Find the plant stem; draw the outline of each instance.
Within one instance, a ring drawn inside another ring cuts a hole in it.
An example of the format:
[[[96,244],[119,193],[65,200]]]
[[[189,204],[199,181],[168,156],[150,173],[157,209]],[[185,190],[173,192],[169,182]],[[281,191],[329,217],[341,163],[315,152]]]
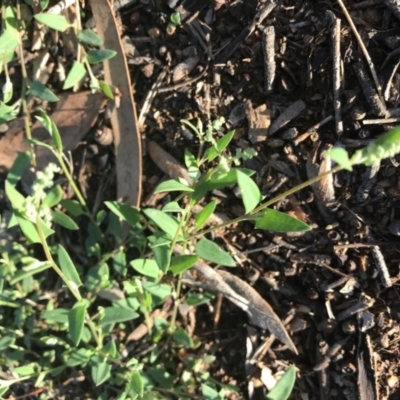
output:
[[[241,216],[216,226],[198,232],[191,236],[187,238],[189,240],[193,238],[199,237],[211,232],[231,225],[237,223],[247,220],[253,220],[256,214],[263,210],[269,206],[290,195],[295,193],[300,190],[318,181],[324,177],[342,170],[342,166],[338,165],[326,172],[308,180],[269,200],[261,204],[257,207],[250,213]]]
[[[54,148],[53,152],[57,158],[58,161],[69,183],[74,191],[75,194],[79,202],[85,210],[86,214],[97,229],[100,233],[101,236],[101,233],[100,229],[98,226],[97,222],[90,211],[84,198],[76,184],[71,174],[64,161],[62,153],[57,152]]]
[[[39,215],[37,215],[36,220],[36,227],[47,259],[56,273],[59,275],[62,280],[66,285],[77,300],[78,301],[82,301],[82,298],[79,292],[70,282],[66,277],[62,271],[55,262],[52,256],[48,246],[47,242],[40,225],[41,221]]]
[[[26,94],[28,82],[28,77],[26,68],[26,64],[24,58],[24,52],[22,43],[23,43],[21,31],[21,27],[19,27],[19,39],[18,50],[20,61],[21,70],[22,76],[21,101],[23,113],[23,117],[26,136],[28,140],[32,140],[32,134],[30,126],[30,116],[28,107],[26,99]],[[20,24],[21,20],[21,11],[20,0],[17,0],[16,4],[17,18]],[[31,144],[29,147],[33,166],[36,167],[36,162],[35,153]],[[7,66],[4,67],[7,68]]]

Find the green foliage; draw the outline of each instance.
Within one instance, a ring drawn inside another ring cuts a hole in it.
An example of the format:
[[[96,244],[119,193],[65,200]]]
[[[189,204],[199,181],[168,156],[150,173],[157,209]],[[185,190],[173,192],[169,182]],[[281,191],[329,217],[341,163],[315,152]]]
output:
[[[271,391],[267,394],[266,399],[269,400],[287,400],[291,394],[294,387],[295,382],[296,378],[296,373],[294,365],[291,365],[288,369]]]
[[[2,221],[21,236],[16,240],[6,234],[0,236],[0,362],[13,370],[13,380],[0,380],[0,396],[6,395],[10,387],[25,381],[36,387],[53,387],[71,368],[86,376],[94,394],[97,386],[102,399],[111,398],[118,392],[118,399],[166,399],[163,390],[172,391],[175,397],[182,398],[189,392],[205,399],[222,399],[238,388],[217,384],[207,371],[214,360],[212,356],[199,357],[196,348],[202,344],[177,322],[179,305],[193,307],[209,302],[214,296],[208,293],[182,292],[182,276],[199,262],[205,261],[228,267],[235,267],[236,262],[219,240],[212,240],[211,231],[241,222],[254,223],[255,228],[279,232],[298,232],[310,229],[304,222],[270,207],[286,194],[266,201],[257,185],[253,171],[242,167],[242,162],[256,155],[255,149],[236,149],[232,143],[234,132],[222,133],[225,122],[221,117],[205,126],[201,121],[181,121],[193,130],[199,142],[198,155],[185,150],[184,161],[188,171],[189,179],[171,179],[157,186],[155,193],[168,192],[174,197],[161,209],[149,208],[141,210],[116,201],[105,201],[95,216],[91,213],[65,162],[61,137],[57,127],[45,111],[39,110],[37,119],[49,133],[50,143],[28,138],[28,144],[44,147],[52,152],[58,164],[49,164],[43,171],[36,171],[36,177],[28,196],[22,193],[18,182],[31,163],[31,152],[19,154],[7,177],[4,190],[11,205],[11,217],[2,216]],[[6,5],[3,31],[0,36],[0,67],[5,76],[0,105],[0,123],[10,121],[18,115],[27,95],[49,102],[58,101],[58,97],[46,86],[32,77],[23,77],[23,97],[15,101],[17,84],[9,78],[8,63],[23,51],[22,29],[29,21],[18,20],[15,7]],[[93,30],[76,27],[80,58],[72,61],[63,86],[64,91],[79,83],[101,91],[109,98],[114,98],[114,88],[94,76],[90,65],[110,59],[116,52],[111,49],[99,49],[103,42]],[[333,148],[326,154],[342,168],[350,170],[356,164],[374,165],[385,157],[390,157],[400,151],[400,129],[384,135],[350,157],[344,149]],[[213,190],[239,187],[245,214],[219,226],[208,226],[214,212],[218,211],[218,203],[212,199]],[[71,27],[64,16],[45,13],[49,0],[40,0],[38,5],[43,12],[34,15],[35,22],[62,32]],[[266,398],[281,400],[288,399],[295,381],[295,368],[291,366]],[[127,354],[126,336],[143,325],[147,330],[146,343],[149,353]],[[76,199],[63,199],[64,186],[55,183],[56,174],[63,174],[75,194]],[[172,13],[167,30],[172,34],[181,23],[180,13]],[[172,317],[156,317],[161,308],[168,309],[172,303]],[[193,209],[200,203],[203,207],[196,216]]]

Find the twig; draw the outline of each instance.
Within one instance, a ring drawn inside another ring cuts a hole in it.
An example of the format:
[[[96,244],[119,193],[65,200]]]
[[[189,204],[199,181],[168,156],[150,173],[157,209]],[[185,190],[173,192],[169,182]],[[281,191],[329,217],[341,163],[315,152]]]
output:
[[[363,125],[374,125],[379,124],[377,125],[384,124],[392,124],[400,122],[400,117],[396,117],[398,118],[393,118],[375,119],[370,119],[364,120],[362,121]]]
[[[379,96],[381,96],[381,88],[374,65],[361,37],[358,32],[357,29],[352,20],[351,17],[342,1],[343,0],[337,0],[339,5],[341,8],[354,34],[365,57],[369,67],[375,84],[378,92]]]
[[[341,20],[337,18],[333,12],[327,10],[327,13],[333,24],[332,30],[333,52],[333,100],[335,120],[336,132],[339,137],[343,134],[343,125],[341,113],[340,88],[341,81],[340,66],[341,62],[340,51],[340,42]]]
[[[386,107],[380,95],[374,88],[371,81],[367,70],[363,62],[356,62],[353,66],[355,72],[363,91],[367,101],[369,104],[373,113],[380,116],[386,116],[387,112]]]
[[[46,11],[47,13],[56,15],[61,14],[62,11],[68,8],[74,4],[76,0],[62,0],[58,2],[58,3],[51,7]]]
[[[265,88],[266,94],[271,93],[273,89],[273,84],[275,77],[276,66],[275,59],[275,30],[273,26],[269,26],[263,30],[262,40],[264,59]]]
[[[273,10],[277,5],[275,0],[269,0],[266,2],[261,4],[258,11],[250,25],[245,28],[240,34],[215,57],[214,64],[224,63],[235,51],[254,31],[264,20]]]
[[[387,288],[392,286],[392,283],[384,257],[378,246],[374,246],[371,250],[372,255],[379,273],[380,274],[383,285]]]

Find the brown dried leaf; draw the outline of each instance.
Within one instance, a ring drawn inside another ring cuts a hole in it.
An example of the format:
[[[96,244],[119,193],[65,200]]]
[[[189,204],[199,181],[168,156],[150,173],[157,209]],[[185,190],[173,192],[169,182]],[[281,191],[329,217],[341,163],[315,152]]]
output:
[[[98,0],[92,10],[98,34],[104,42],[104,48],[114,50],[118,53],[111,59],[104,62],[104,73],[106,82],[120,91],[119,106],[111,116],[111,123],[113,128],[116,159],[118,198],[131,205],[140,206],[141,190],[142,168],[141,140],[137,125],[136,111],[131,88],[131,84],[129,72],[121,41],[119,32],[111,5],[107,0]]]

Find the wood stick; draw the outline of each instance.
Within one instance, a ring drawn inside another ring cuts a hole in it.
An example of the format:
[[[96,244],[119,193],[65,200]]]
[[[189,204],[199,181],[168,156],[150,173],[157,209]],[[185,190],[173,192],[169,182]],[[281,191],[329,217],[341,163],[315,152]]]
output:
[[[272,93],[273,89],[273,84],[275,77],[276,68],[275,57],[275,30],[273,26],[269,26],[263,30],[262,40],[264,59],[265,88],[266,94]]]

